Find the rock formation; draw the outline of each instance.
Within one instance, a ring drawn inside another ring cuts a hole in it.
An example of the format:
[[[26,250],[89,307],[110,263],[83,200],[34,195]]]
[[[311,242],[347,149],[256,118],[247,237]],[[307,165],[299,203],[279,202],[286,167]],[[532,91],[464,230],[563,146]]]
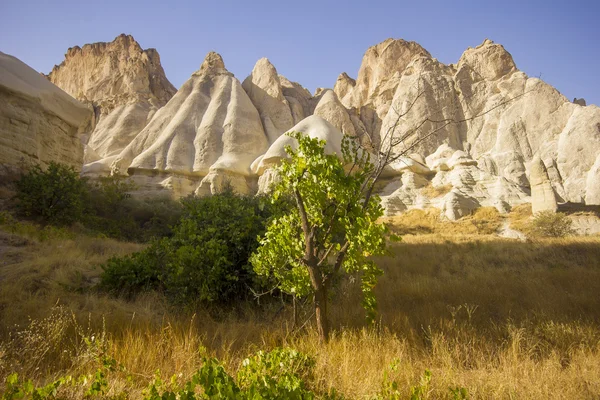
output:
[[[288,100],[284,95],[280,79],[275,68],[268,59],[262,58],[256,63],[251,74],[244,81],[242,85],[254,105],[260,113],[262,123],[270,143],[275,142],[281,134],[294,125],[294,117],[292,113],[292,109]],[[295,113],[297,119],[304,115],[298,115],[301,109],[296,106]]]
[[[289,81],[288,79],[281,75],[279,75],[280,82],[285,99],[288,101],[294,120],[294,125],[306,117],[312,114],[314,108],[312,105],[312,96],[309,91],[298,83]]]
[[[253,173],[259,176],[258,189],[261,193],[267,192],[270,184],[276,178],[270,170],[279,163],[281,159],[288,158],[285,148],[289,146],[294,149],[298,148],[296,139],[284,134],[279,137],[268,149],[266,153],[257,158],[252,164],[251,168]],[[336,154],[341,155],[341,147],[343,135],[342,132],[330,123],[319,116],[314,115],[306,118],[289,130],[289,132],[301,132],[310,137],[326,141],[325,151],[329,154]]]
[[[256,191],[256,177],[251,177],[250,164],[267,150],[269,143],[262,127],[260,116],[239,81],[227,70],[220,55],[210,52],[201,66],[164,107],[158,110],[150,122],[116,158],[112,165],[113,172],[131,174],[143,190],[170,189],[178,196],[194,192],[198,194],[209,194],[219,190],[228,181],[239,193],[252,193]]]
[[[531,195],[532,213],[535,214],[542,211],[557,211],[557,203],[553,188],[547,173],[546,167],[540,158],[537,156],[531,161],[530,172]]]
[[[508,206],[530,201],[528,194],[530,187],[528,168],[534,154],[538,154],[548,168],[551,183],[560,200],[580,203],[597,201],[595,189],[600,183],[595,165],[600,149],[600,108],[593,106],[581,107],[570,102],[551,86],[536,78],[529,78],[517,69],[512,57],[502,46],[487,40],[479,46],[465,51],[457,65],[444,65],[426,55],[413,57],[401,74],[388,112],[383,119],[379,134],[388,145],[395,142],[388,133],[395,129],[394,139],[408,131],[415,134],[396,144],[399,152],[409,149],[427,158],[429,168],[438,172],[433,181],[448,180],[442,176],[447,173],[455,177],[450,181],[454,189],[471,196],[483,205],[495,204],[502,211]],[[406,206],[421,206],[417,203]]]
[[[84,173],[108,173],[111,162],[135,137],[147,124],[158,109],[166,104],[176,91],[165,76],[158,52],[154,49],[143,50],[132,36],[122,34],[110,43],[96,43],[68,49],[63,62],[53,68],[47,78],[52,82],[77,99],[94,107],[95,119],[86,147]]]
[[[342,72],[332,89],[318,88],[313,96],[299,84],[282,77],[266,58],[260,59],[242,85],[226,69],[220,56],[211,52],[201,66],[174,96],[154,50],[142,50],[132,37],[121,35],[112,43],[94,44],[68,50],[66,61],[54,69],[49,78],[75,97],[93,104],[97,116],[88,144],[85,171],[100,173],[128,173],[144,192],[168,188],[174,195],[215,193],[228,181],[240,193],[264,191],[276,178],[272,167],[285,155],[284,146],[294,141],[283,133],[297,129],[315,137],[328,138],[334,148],[344,133],[358,137],[368,150],[390,149],[401,156],[383,172],[380,194],[388,216],[412,208],[436,207],[449,219],[459,218],[482,206],[493,206],[502,212],[541,196],[550,199],[544,207],[553,207],[549,192],[557,203],[600,204],[600,108],[577,100],[570,102],[553,87],[518,70],[512,56],[502,46],[486,39],[481,45],[466,50],[456,64],[444,65],[415,42],[389,39],[366,50],[356,80]]]
[[[61,162],[80,169],[83,161],[83,147],[79,136],[88,126],[92,117],[91,109],[82,104],[54,85],[37,72],[16,58],[0,52],[0,175],[9,175],[19,170],[22,165],[26,166],[38,163],[45,165],[51,161]]]
[[[425,56],[430,57],[429,53],[417,43],[400,40],[388,39],[383,42],[368,49],[365,54],[356,80],[351,79],[347,74],[342,73],[333,89],[347,108],[360,108],[364,106],[370,106],[378,111],[380,106],[388,106],[394,94],[400,76],[412,59],[418,56]]]
[[[326,90],[320,95],[320,99],[317,104],[314,110],[314,114],[321,117],[329,122],[346,135],[353,136],[357,135],[357,131],[347,110],[338,99],[335,93],[331,90]]]

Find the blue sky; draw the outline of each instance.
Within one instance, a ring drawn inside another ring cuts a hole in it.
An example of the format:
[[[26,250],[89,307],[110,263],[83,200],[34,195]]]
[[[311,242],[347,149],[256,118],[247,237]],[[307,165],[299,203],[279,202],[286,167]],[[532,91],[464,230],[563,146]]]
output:
[[[163,66],[170,81],[178,88],[198,68],[207,52],[213,50],[222,54],[227,68],[242,80],[249,74],[255,62],[262,57],[268,57],[280,73],[314,91],[315,87],[332,87],[340,72],[356,77],[364,50],[390,37],[417,41],[443,63],[455,63],[466,48],[478,45],[487,37],[503,45],[513,56],[518,67],[531,76],[540,76],[568,97],[584,97],[588,103],[600,104],[600,1],[583,0],[577,1],[460,1],[342,1],[257,1],[132,1],[0,0],[0,50],[17,57],[39,71],[49,72],[54,65],[61,62],[68,47],[99,41],[111,41],[120,33],[132,34],[143,48],[154,47],[159,51]]]

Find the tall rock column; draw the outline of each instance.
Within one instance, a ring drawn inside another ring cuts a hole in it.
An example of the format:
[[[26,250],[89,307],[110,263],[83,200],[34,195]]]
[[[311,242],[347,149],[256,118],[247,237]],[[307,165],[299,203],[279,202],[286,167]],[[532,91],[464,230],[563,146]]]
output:
[[[531,163],[530,170],[531,198],[532,196],[532,210],[533,214],[543,211],[557,211],[557,203],[555,194],[545,166],[539,156],[535,156]]]

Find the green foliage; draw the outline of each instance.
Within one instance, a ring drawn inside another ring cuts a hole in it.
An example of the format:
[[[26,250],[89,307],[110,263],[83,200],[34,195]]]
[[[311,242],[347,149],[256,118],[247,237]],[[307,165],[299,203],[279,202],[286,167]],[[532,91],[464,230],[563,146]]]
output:
[[[62,164],[51,162],[45,171],[38,164],[22,175],[16,183],[16,203],[19,214],[45,225],[64,226],[80,223],[88,232],[119,239],[145,242],[152,239],[171,235],[171,228],[179,219],[182,209],[180,203],[167,198],[133,199],[129,193],[134,189],[133,185],[121,177],[101,177],[93,182],[81,177],[72,167]]]
[[[164,291],[172,300],[182,303],[200,302],[207,303],[217,302],[221,303],[249,295],[250,288],[257,288],[256,277],[248,261],[249,256],[258,246],[257,237],[263,234],[266,222],[273,209],[263,199],[235,195],[230,189],[222,193],[209,197],[197,198],[193,197],[182,200],[183,208],[183,216],[174,228],[172,237],[155,240],[147,249],[129,256],[111,259],[104,267],[101,286],[114,293],[134,294],[142,290],[155,289]]]
[[[294,350],[277,348],[267,353],[261,351],[249,358],[244,360],[239,369],[237,380],[227,373],[222,364],[215,358],[204,357],[200,368],[187,380],[179,385],[176,375],[167,383],[163,382],[158,371],[143,393],[144,400],[193,400],[197,399],[226,400],[269,400],[273,399],[290,400],[308,400],[317,398],[316,394],[307,388],[306,380],[311,378],[315,363],[312,358]],[[100,398],[123,399],[130,398],[127,388],[109,397],[107,394],[111,387],[111,377],[115,372],[128,373],[113,357],[103,356],[96,359],[99,366],[94,374],[83,375],[74,380],[71,376],[63,377],[44,386],[36,387],[31,380],[20,380],[18,374],[14,373],[7,377],[2,400],[10,400],[28,398],[39,400],[62,398],[60,392],[63,388],[80,386],[87,398]],[[326,394],[320,398],[334,399],[336,395]]]
[[[68,225],[83,218],[85,209],[86,183],[72,167],[54,162],[51,162],[45,170],[39,165],[34,166],[20,177],[15,183],[17,194],[17,205],[19,212],[23,215],[46,223],[58,225]]]
[[[12,373],[6,378],[5,385],[5,389],[1,399],[4,400],[12,400],[28,398],[34,400],[38,400],[55,399],[57,395],[59,388],[72,383],[73,379],[69,376],[60,378],[44,386],[39,387],[35,387],[31,380],[20,380],[17,373]]]
[[[418,385],[411,387],[410,396],[410,400],[422,400],[426,396],[431,380],[432,375],[430,370],[426,369],[423,376],[422,375]]]
[[[373,400],[398,400],[406,398],[401,391],[402,387],[397,381],[391,378],[392,375],[398,371],[400,362],[396,358],[384,373],[384,377],[381,390],[377,395],[373,397]],[[429,397],[432,374],[430,370],[426,369],[420,378],[419,383],[409,388],[409,400],[421,400]],[[464,400],[468,399],[468,392],[466,388],[458,386],[453,388],[449,388],[449,392],[452,398],[456,400]]]
[[[453,400],[466,400],[469,398],[467,389],[463,387],[458,386],[453,388],[449,388],[450,392],[451,395]]]
[[[563,213],[548,211],[542,211],[535,214],[531,223],[531,232],[534,236],[547,237],[552,237],[556,238],[563,237],[573,234],[574,232],[572,225],[572,221],[568,216]]]
[[[313,399],[315,395],[306,388],[305,380],[310,378],[315,362],[311,357],[291,349],[276,349],[268,353],[260,351],[252,357],[244,360],[238,374],[238,382],[241,388],[248,394],[249,398],[280,399],[298,400],[305,399]]]
[[[101,278],[101,288],[117,295],[131,296],[143,291],[154,289],[164,289],[163,281],[169,276],[166,270],[166,263],[171,255],[169,251],[167,239],[153,241],[149,247],[142,251],[122,257],[114,257],[108,260],[106,264],[102,267],[103,271]]]
[[[295,199],[296,207],[285,214],[273,219],[251,260],[257,274],[275,279],[282,291],[302,297],[314,293],[316,287],[309,277],[309,270],[314,270],[324,286],[330,287],[338,280],[341,273],[358,274],[362,277],[363,302],[369,321],[375,321],[376,301],[372,290],[382,272],[369,257],[384,254],[386,249],[385,226],[376,221],[384,214],[379,199],[368,191],[373,182],[373,168],[368,153],[360,151],[355,140],[345,137],[342,143],[342,160],[334,154],[325,154],[325,141],[308,137],[300,133],[290,133],[298,142],[297,150],[286,148],[290,158],[283,161],[276,171],[281,180],[274,186],[273,201],[281,198]]]
[[[97,181],[88,184],[89,191],[87,202],[87,212],[83,224],[89,229],[107,236],[119,239],[146,242],[156,238],[172,235],[171,227],[181,218],[182,209],[181,204],[166,197],[138,198],[132,198],[130,192],[135,189],[134,185],[128,182],[122,177],[116,176],[112,177],[101,177]]]
[[[291,349],[277,348],[267,353],[260,351],[253,356],[244,360],[235,379],[227,373],[225,369],[217,359],[204,357],[202,366],[190,379],[181,385],[177,385],[173,378],[169,388],[157,376],[145,391],[145,399],[150,400],[179,399],[207,399],[272,400],[308,400],[317,398],[316,394],[307,388],[306,380],[311,378],[315,363],[313,359],[308,356]],[[322,398],[334,399],[331,395],[326,395]],[[202,389],[202,394],[198,394],[198,387]]]

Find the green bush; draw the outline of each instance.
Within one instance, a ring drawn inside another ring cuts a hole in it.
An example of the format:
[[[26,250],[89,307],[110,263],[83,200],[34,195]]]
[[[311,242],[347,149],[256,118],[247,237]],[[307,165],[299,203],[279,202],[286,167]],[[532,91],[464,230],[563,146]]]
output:
[[[129,193],[136,187],[121,177],[102,177],[95,182],[89,183],[89,200],[86,202],[88,206],[84,224],[88,229],[117,239],[143,242],[147,242],[153,239],[172,235],[171,227],[176,224],[182,213],[182,205],[166,196],[159,196],[148,198],[132,198]]]
[[[204,198],[191,197],[182,200],[183,214],[179,222],[173,229],[172,237],[156,240],[145,250],[127,257],[110,259],[104,267],[101,286],[112,293],[131,295],[144,290],[153,289],[162,291],[172,300],[176,302],[226,303],[231,300],[249,296],[252,289],[256,289],[260,286],[249,262],[249,257],[258,245],[258,237],[264,233],[267,220],[274,210],[261,198],[238,196],[229,190],[219,194]]]
[[[35,166],[21,176],[15,183],[17,191],[17,206],[20,214],[47,224],[60,225],[68,225],[83,219],[85,208],[85,199],[87,195],[87,188],[86,181],[80,178],[74,168],[60,163],[50,162],[47,169],[43,169],[39,164]]]
[[[572,225],[572,221],[566,214],[550,211],[542,211],[535,214],[531,223],[531,232],[534,236],[547,237],[553,237],[558,238],[573,234],[574,232]]]
[[[181,218],[182,204],[167,197],[156,197],[145,199],[133,199],[129,193],[134,189],[134,185],[121,177],[103,177],[93,181],[81,178],[73,168],[63,164],[51,162],[45,171],[38,164],[22,175],[16,183],[17,210],[19,214],[46,225],[67,226],[79,221],[89,233],[98,234],[122,240],[146,242],[156,238],[172,235],[171,227]]]

